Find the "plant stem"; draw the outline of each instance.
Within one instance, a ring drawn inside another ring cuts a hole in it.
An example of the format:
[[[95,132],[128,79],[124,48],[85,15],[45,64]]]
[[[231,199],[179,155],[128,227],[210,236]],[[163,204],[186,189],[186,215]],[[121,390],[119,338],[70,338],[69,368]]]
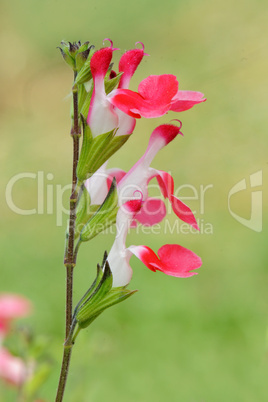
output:
[[[72,190],[70,198],[70,214],[66,250],[65,249],[64,263],[66,267],[66,316],[65,337],[66,342],[69,338],[70,342],[64,344],[64,349],[59,383],[55,402],[60,402],[63,400],[64,392],[67,380],[72,348],[73,345],[71,337],[72,314],[73,294],[73,270],[75,266],[74,251],[75,228],[76,216],[76,208],[78,196],[76,187],[77,181],[77,177],[76,173],[79,155],[79,140],[81,133],[78,117],[78,93],[77,86],[73,86],[73,111],[74,109],[73,125],[71,129],[71,135],[73,139],[73,160],[72,183]]]
[[[62,363],[60,377],[57,393],[56,400],[55,398],[55,402],[60,402],[64,399],[63,398],[65,387],[67,380],[69,366],[70,362],[72,347],[68,347],[64,346],[64,350]]]

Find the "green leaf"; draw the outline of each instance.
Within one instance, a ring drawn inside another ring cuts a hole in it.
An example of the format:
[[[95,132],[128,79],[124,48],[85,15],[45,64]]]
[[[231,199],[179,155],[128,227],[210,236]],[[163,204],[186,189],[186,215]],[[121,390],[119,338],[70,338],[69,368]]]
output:
[[[79,85],[78,88],[78,112],[80,116],[84,103],[85,104],[86,99],[87,101],[88,94],[84,86],[85,85]]]
[[[103,203],[89,220],[82,230],[80,234],[80,241],[87,241],[91,239],[114,223],[115,223],[117,213],[118,209],[118,197],[116,189],[116,181],[114,178],[109,191]]]
[[[93,140],[93,137],[91,131],[89,127],[83,119],[83,141],[80,155],[77,168],[77,178],[82,182],[84,181],[87,175],[87,168],[88,160],[89,158],[90,146]]]
[[[92,75],[90,67],[90,63],[86,62],[85,63],[84,65],[78,73],[76,78],[75,81],[76,84],[83,84],[91,79],[92,79]]]
[[[90,205],[91,201],[89,193],[85,187],[83,186],[82,194],[79,198],[77,206],[76,214],[75,231],[75,236],[76,238],[81,231],[83,227],[87,222],[94,212],[93,211],[90,215]]]

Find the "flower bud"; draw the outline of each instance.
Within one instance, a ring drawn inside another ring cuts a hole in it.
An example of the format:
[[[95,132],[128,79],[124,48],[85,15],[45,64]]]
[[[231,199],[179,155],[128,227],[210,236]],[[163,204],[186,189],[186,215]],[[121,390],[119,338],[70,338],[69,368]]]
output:
[[[74,43],[62,41],[61,43],[61,47],[59,47],[60,50],[63,57],[65,61],[73,70],[77,72],[78,71],[83,67],[90,53],[90,51],[93,47],[94,46],[89,46],[89,42],[85,42],[82,45],[80,41]]]

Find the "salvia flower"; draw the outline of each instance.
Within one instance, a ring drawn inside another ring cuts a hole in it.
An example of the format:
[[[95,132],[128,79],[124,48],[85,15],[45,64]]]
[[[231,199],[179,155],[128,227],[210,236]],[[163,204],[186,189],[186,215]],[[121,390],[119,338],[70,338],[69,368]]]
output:
[[[134,218],[142,224],[153,225],[160,222],[166,216],[166,209],[162,200],[158,198],[153,198],[148,196],[148,184],[153,178],[157,179],[162,195],[169,200],[176,215],[183,221],[189,224],[198,230],[198,226],[195,218],[190,208],[174,195],[174,182],[172,176],[166,172],[152,168],[150,165],[157,153],[164,147],[176,138],[178,134],[182,135],[181,130],[181,125],[167,124],[161,125],[156,128],[151,135],[147,149],[144,154],[132,168],[127,173],[120,169],[114,168],[106,170],[105,164],[89,179],[84,183],[89,192],[92,204],[101,204],[104,200],[110,187],[112,178],[116,178],[119,206],[134,198],[140,198],[140,193],[142,197],[141,206]]]
[[[117,187],[119,208],[116,219],[117,235],[107,259],[113,276],[113,287],[126,286],[131,279],[132,271],[129,261],[133,254],[138,258],[152,271],[158,270],[172,276],[187,277],[194,275],[191,271],[201,266],[201,259],[193,252],[177,244],[165,245],[159,249],[158,256],[147,246],[134,246],[126,247],[126,236],[135,219],[143,223],[152,225],[162,220],[165,215],[161,200],[148,197],[148,183],[156,176],[161,191],[164,197],[168,198],[176,215],[181,219],[198,229],[195,218],[190,208],[174,196],[174,181],[168,173],[151,168],[150,165],[157,153],[165,146],[175,139],[180,132],[181,122],[178,126],[173,124],[166,124],[158,126],[151,135],[147,149],[144,154],[134,166],[126,173],[119,169],[106,170],[104,166],[91,177],[85,184],[93,202],[104,202],[107,192],[111,185],[111,177],[117,180]]]
[[[188,249],[176,244],[168,244],[161,247],[158,251],[158,256],[147,246],[134,246],[126,247],[126,237],[132,221],[141,206],[141,202],[134,200],[128,202],[121,206],[117,215],[116,228],[117,226],[117,235],[107,259],[113,276],[113,287],[125,286],[130,282],[132,275],[132,269],[129,263],[131,256],[134,255],[142,261],[148,268],[154,272],[158,270],[168,275],[184,278],[197,274],[191,271],[200,267],[202,263],[201,259],[195,253]]]

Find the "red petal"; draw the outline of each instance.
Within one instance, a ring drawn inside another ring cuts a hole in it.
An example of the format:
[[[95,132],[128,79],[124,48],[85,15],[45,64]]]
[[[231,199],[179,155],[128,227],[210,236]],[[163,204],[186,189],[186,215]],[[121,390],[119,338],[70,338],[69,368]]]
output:
[[[187,110],[191,108],[196,104],[206,101],[206,98],[203,98],[204,94],[200,92],[190,91],[178,91],[176,95],[172,100],[172,102],[170,110],[177,112],[179,112]]]
[[[181,125],[180,123],[180,127],[179,127],[172,124],[164,124],[155,128],[150,137],[149,144],[149,148],[150,146],[155,140],[155,139],[160,137],[165,140],[165,145],[169,144],[178,134],[182,134],[180,131]]]
[[[151,264],[154,263],[158,263],[158,261],[159,261],[157,256],[154,252],[153,250],[146,246],[141,246],[130,246],[129,249],[131,252],[133,254],[138,258],[151,270],[155,272],[156,270],[156,268]]]
[[[175,244],[168,244],[163,246],[158,250],[158,254],[160,259],[159,269],[163,272],[169,275],[181,277],[186,277],[191,276],[197,274],[197,273],[188,272],[198,268],[202,265],[202,261],[200,257],[190,250],[179,245]]]
[[[157,99],[157,101],[151,100],[146,100],[139,94],[135,92],[131,91],[127,89],[119,89],[114,92],[113,96],[109,97],[110,102],[121,110],[125,113],[135,118],[140,118],[141,116],[147,118],[151,118],[160,117],[167,113],[170,107],[170,103],[166,104]]]
[[[93,78],[97,76],[101,76],[104,77],[108,70],[112,57],[113,52],[112,48],[110,48],[106,47],[99,50],[94,53],[91,59],[90,64],[91,71]]]
[[[149,197],[143,204],[141,209],[137,214],[135,217],[139,222],[143,225],[151,226],[160,222],[161,222],[166,215],[166,208],[164,202],[160,199],[155,198],[151,198]]]
[[[136,199],[134,200],[130,200],[125,203],[121,206],[122,210],[126,213],[130,213],[135,214],[140,210],[142,204],[142,200],[140,199]]]
[[[156,177],[161,191],[164,197],[166,198],[170,198],[170,197],[174,192],[174,181],[172,176],[168,173],[164,171],[160,171],[161,170],[158,171],[159,175]]]
[[[176,76],[168,74],[163,75],[152,75],[143,80],[139,85],[138,91],[143,98],[147,100],[151,100],[160,102],[163,104],[170,104],[171,100],[176,94],[178,90],[178,82]]]
[[[150,270],[154,271],[159,270],[165,274],[177,277],[189,277],[194,275],[198,273],[189,271],[199,268],[202,264],[202,259],[193,252],[179,245],[175,244],[168,244],[161,247],[158,251],[159,259],[157,256],[149,247],[145,246],[132,246],[128,249],[147,266]]]
[[[124,72],[123,76],[121,78],[119,83],[118,88],[128,88],[129,81],[135,72],[142,59],[144,55],[144,50],[142,49],[132,49],[123,54],[119,62],[119,72]]]
[[[199,230],[199,228],[194,215],[189,207],[176,197],[173,195],[170,196],[170,200],[172,207],[172,208],[176,215],[183,221],[189,224],[195,228],[197,230]]]
[[[199,228],[193,213],[189,207],[176,197],[174,195],[174,181],[171,175],[166,172],[162,171],[158,171],[159,175],[156,177],[162,193],[165,198],[168,198],[172,206],[172,208],[176,215],[183,221],[191,225],[197,230],[199,230]]]

